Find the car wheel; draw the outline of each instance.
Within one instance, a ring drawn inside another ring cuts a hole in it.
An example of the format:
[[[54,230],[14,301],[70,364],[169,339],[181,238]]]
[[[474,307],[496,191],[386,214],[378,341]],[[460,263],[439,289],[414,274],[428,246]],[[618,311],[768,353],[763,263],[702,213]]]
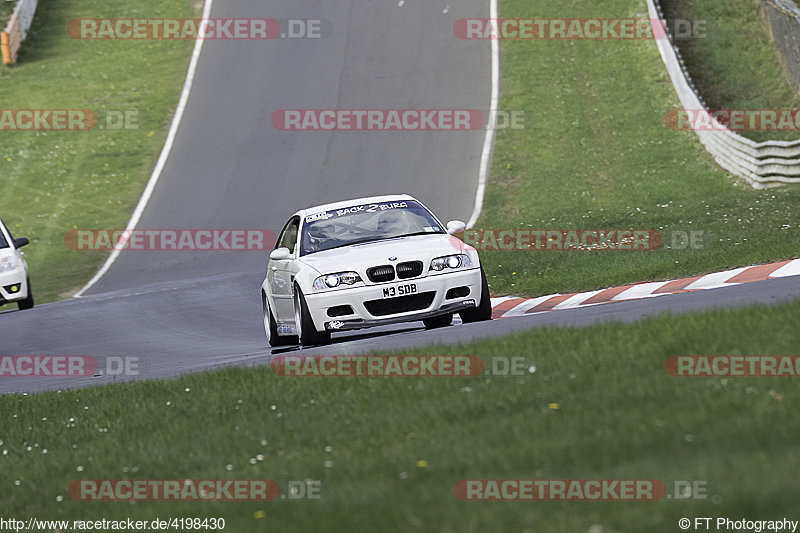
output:
[[[18,310],[25,310],[30,309],[34,307],[34,299],[32,291],[31,284],[29,278],[26,278],[26,282],[28,290],[28,295],[25,299],[18,302]]]
[[[480,268],[481,276],[481,297],[477,307],[459,312],[461,318],[463,323],[468,323],[488,320],[492,320],[492,310],[491,299],[489,291],[488,282],[482,267]]]
[[[296,342],[296,337],[288,336],[279,336],[277,330],[277,324],[270,310],[265,293],[262,292],[262,302],[264,325],[268,343],[273,347],[283,346],[297,343]]]
[[[449,326],[452,322],[453,316],[451,312],[447,314],[438,316],[422,320],[427,330],[428,329],[432,329],[444,327]]]
[[[312,320],[304,297],[299,287],[295,284],[294,299],[295,319],[299,342],[302,345],[321,345],[330,343],[330,332],[318,332],[315,327]]]

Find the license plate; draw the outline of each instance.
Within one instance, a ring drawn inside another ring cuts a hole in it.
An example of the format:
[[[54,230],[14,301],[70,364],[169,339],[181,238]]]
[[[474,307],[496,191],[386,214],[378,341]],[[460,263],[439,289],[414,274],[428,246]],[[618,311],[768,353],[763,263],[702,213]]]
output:
[[[417,288],[415,284],[405,284],[401,285],[386,287],[383,290],[383,297],[388,298],[407,295],[413,294],[417,292]]]

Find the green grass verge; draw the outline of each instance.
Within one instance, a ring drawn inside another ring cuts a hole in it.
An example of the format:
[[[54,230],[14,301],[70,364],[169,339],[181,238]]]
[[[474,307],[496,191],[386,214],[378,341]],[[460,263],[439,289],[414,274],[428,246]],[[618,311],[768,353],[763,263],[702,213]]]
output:
[[[523,356],[536,372],[508,378],[291,378],[275,376],[268,368],[232,369],[163,381],[124,384],[73,391],[0,397],[0,457],[0,499],[5,517],[57,519],[225,517],[228,531],[278,530],[299,531],[536,531],[675,532],[681,516],[726,516],[753,520],[791,517],[796,508],[799,429],[795,408],[800,400],[799,382],[791,378],[681,378],[668,376],[661,365],[671,355],[796,354],[800,338],[798,328],[786,328],[800,312],[800,302],[777,306],[649,318],[634,325],[611,323],[582,329],[544,328],[461,346],[433,346],[403,353]],[[65,487],[73,479],[313,479],[322,481],[321,500],[274,503],[79,502],[68,498]],[[688,502],[460,502],[451,491],[456,480],[473,478],[706,480],[709,485],[708,500]]]
[[[133,17],[146,13],[149,18],[198,16],[190,1],[170,2],[144,0],[131,3],[96,0],[41,0],[18,64],[0,69],[0,100],[3,109],[91,109],[104,116],[108,111],[138,111],[138,128],[121,130],[97,129],[87,132],[0,132],[0,167],[4,204],[0,215],[16,236],[27,236],[33,243],[25,249],[37,302],[61,298],[75,291],[94,274],[106,253],[69,251],[64,244],[64,233],[74,228],[124,228],[150,174],[163,143],[184,79],[194,41],[92,41],[71,39],[66,32],[67,23],[74,18]]]
[[[499,129],[483,213],[476,228],[571,229],[656,229],[665,233],[668,245],[672,231],[704,231],[713,235],[702,250],[663,249],[647,252],[482,252],[493,294],[535,295],[600,288],[647,280],[663,280],[800,256],[799,187],[787,187],[757,191],[720,169],[693,133],[672,131],[664,125],[664,114],[680,105],[653,41],[501,41],[501,109],[527,111],[524,130]],[[500,0],[502,17],[576,18],[599,17],[648,17],[644,0],[572,0],[555,3],[544,0]]]
[[[800,109],[800,94],[795,92],[784,73],[776,50],[771,40],[769,24],[760,8],[760,0],[727,0],[723,2],[716,0],[660,0],[667,19],[702,20],[706,21],[707,38],[675,40],[695,84],[711,109]],[[741,132],[744,136],[757,141],[776,140],[796,140],[800,138],[800,132]]]
[[[0,0],[0,31],[5,30],[6,25],[12,14],[16,5],[17,1]]]

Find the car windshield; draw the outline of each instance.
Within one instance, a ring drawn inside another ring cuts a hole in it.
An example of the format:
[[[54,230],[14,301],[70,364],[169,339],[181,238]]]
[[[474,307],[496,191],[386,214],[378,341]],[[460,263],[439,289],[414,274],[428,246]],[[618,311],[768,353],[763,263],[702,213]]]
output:
[[[5,237],[3,230],[0,227],[0,249],[9,247],[9,244]]]
[[[306,217],[302,233],[300,254],[304,255],[349,245],[413,235],[445,233],[438,222],[422,205],[414,201],[402,201],[398,202],[384,202],[357,205],[313,214]]]

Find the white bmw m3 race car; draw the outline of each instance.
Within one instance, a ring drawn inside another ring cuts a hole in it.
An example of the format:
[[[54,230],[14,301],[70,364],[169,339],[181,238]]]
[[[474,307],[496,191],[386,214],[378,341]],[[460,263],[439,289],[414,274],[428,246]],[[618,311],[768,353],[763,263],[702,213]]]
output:
[[[7,303],[16,302],[19,309],[24,310],[31,309],[34,305],[34,300],[30,282],[27,263],[24,259],[23,253],[18,249],[30,243],[28,239],[24,237],[14,239],[5,224],[0,219],[0,306]]]
[[[270,255],[261,291],[265,332],[270,345],[276,346],[299,343],[305,345],[328,343],[332,332],[403,322],[422,321],[428,329],[451,324],[454,313],[458,313],[464,323],[491,319],[491,304],[487,281],[476,250],[452,235],[466,228],[462,221],[450,221],[445,227],[424,204],[407,194],[365,198],[313,207],[296,212],[284,226]]]

